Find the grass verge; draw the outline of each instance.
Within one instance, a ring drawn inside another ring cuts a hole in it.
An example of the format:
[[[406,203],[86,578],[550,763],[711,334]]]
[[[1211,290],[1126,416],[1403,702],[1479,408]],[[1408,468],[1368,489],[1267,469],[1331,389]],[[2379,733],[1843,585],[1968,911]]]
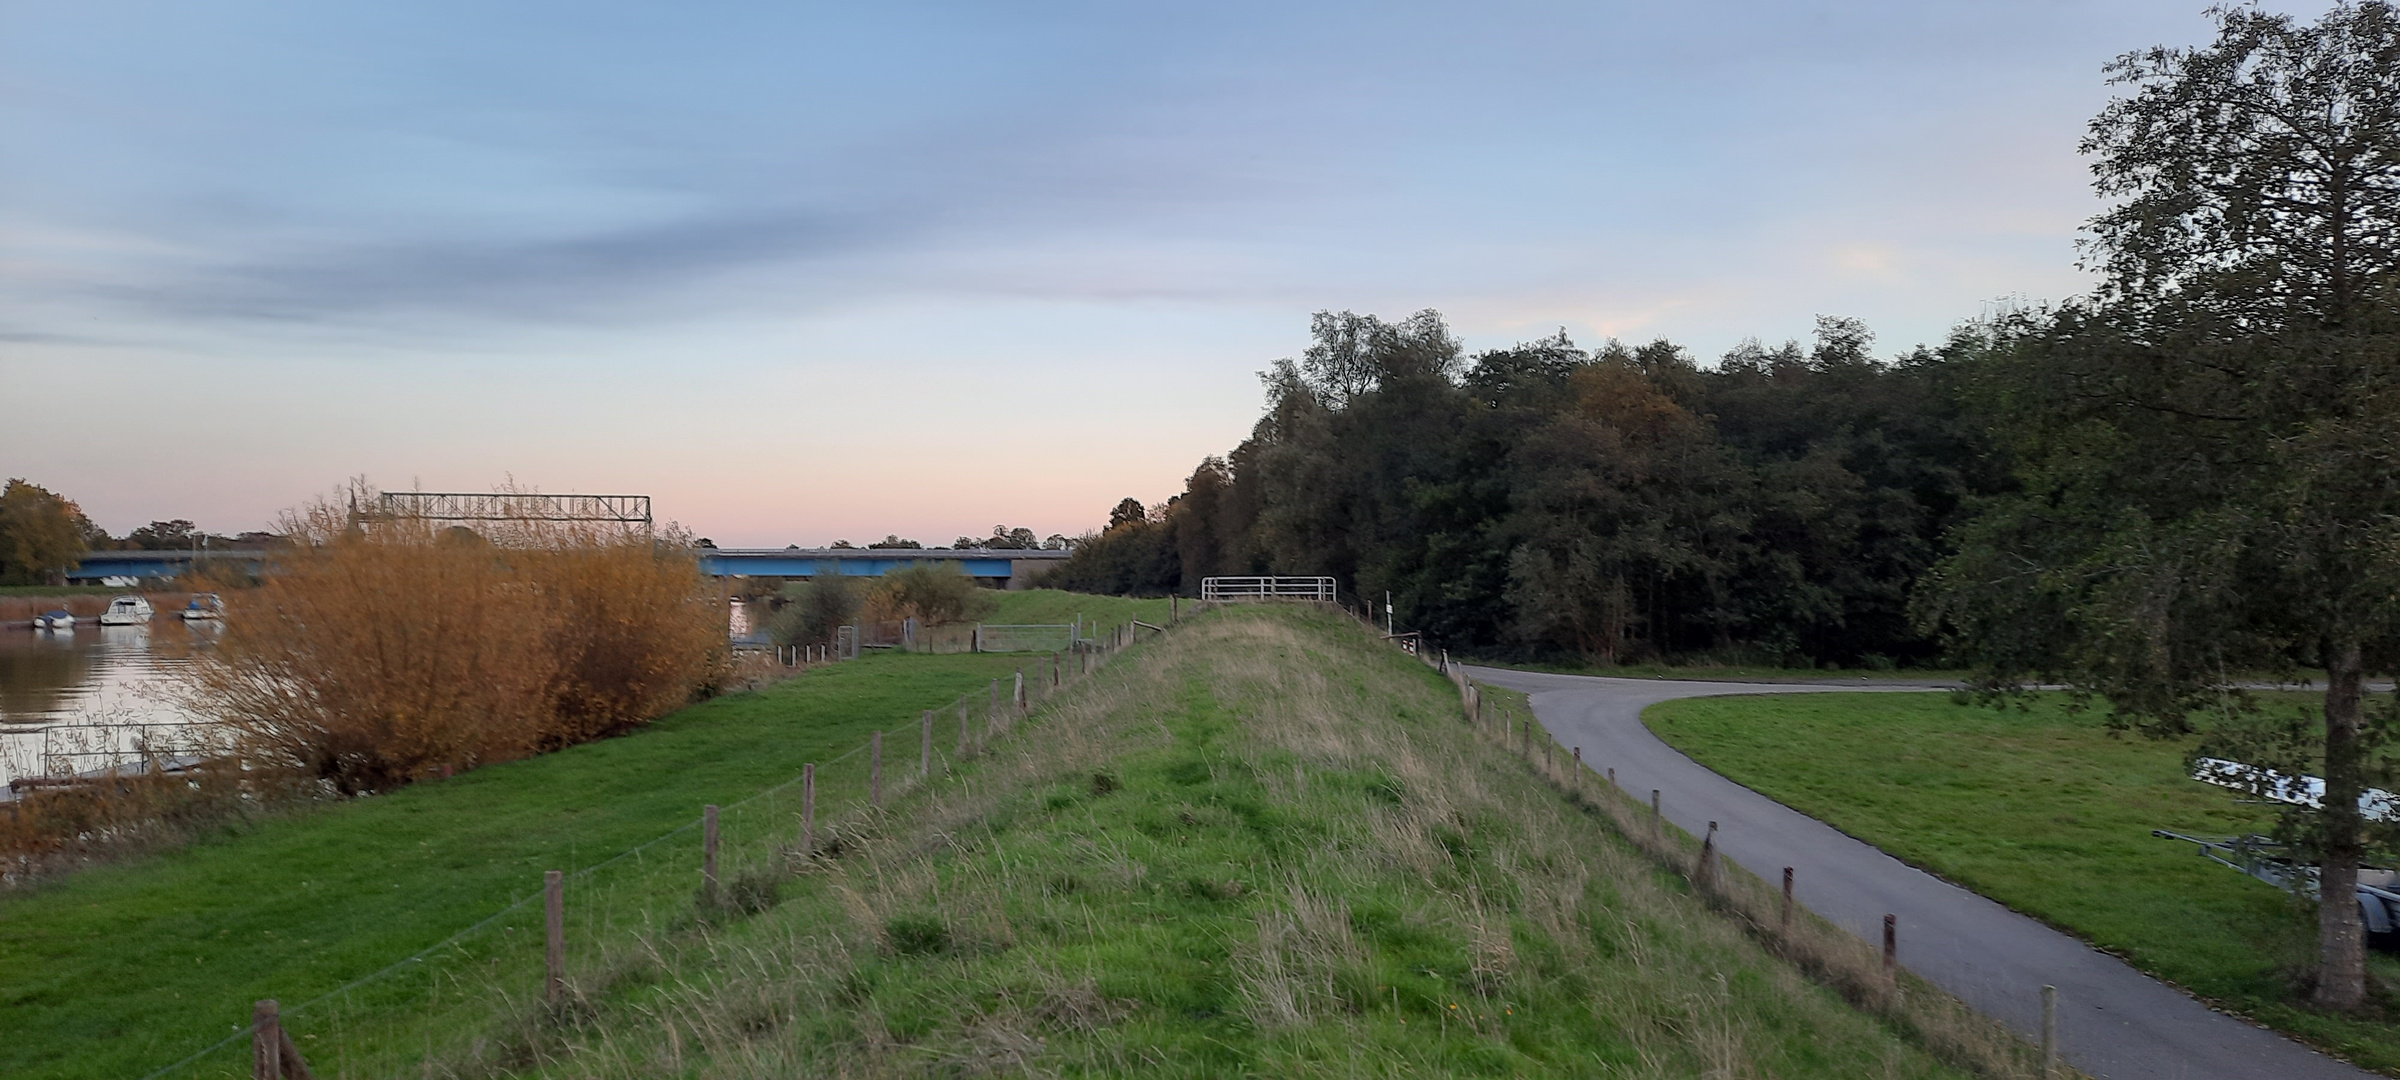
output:
[[[2187,745],[2109,734],[2097,715],[2070,713],[2054,697],[2021,712],[1956,704],[1946,695],[1885,694],[1685,699],[1650,707],[1644,720],[1662,739],[1721,774],[1934,873],[2072,933],[2196,994],[2374,1069],[2400,1076],[2400,1028],[2390,1003],[2400,964],[2385,954],[2370,954],[2382,1004],[2368,1016],[2332,1017],[2301,1005],[2314,949],[2314,914],[2281,891],[2195,856],[2190,846],[2150,837],[2152,828],[2197,835],[2230,835],[2262,828],[2264,819],[2230,793],[2186,778],[2182,764]]]
[[[1517,757],[1460,721],[1457,694],[1438,677],[1335,614],[1258,606],[1216,612],[1140,648],[1059,698],[1017,738],[884,813],[858,817],[837,853],[808,860],[765,909],[744,918],[659,926],[612,947],[577,970],[570,1008],[521,1007],[435,1073],[585,1076],[1351,1075],[1958,1076],[1886,1021],[1864,1015],[1769,951],[1597,816],[1531,778]]]
[[[1029,662],[1013,656],[869,656],[750,693],[719,698],[678,712],[632,734],[351,802],[267,815],[169,853],[88,869],[0,897],[0,1009],[9,1037],[0,1040],[0,1076],[138,1078],[246,1023],[253,998],[306,1002],[474,924],[538,887],[544,869],[581,869],[694,821],[703,803],[735,803],[860,745],[874,728],[895,728],[893,756],[913,770],[917,714]],[[455,949],[322,1005],[350,1024],[397,1010],[449,1024],[481,1025],[484,1005],[460,987],[479,985],[479,970],[538,949],[538,906],[522,910]],[[638,921],[689,896],[696,881],[698,836],[690,830],[576,882],[571,897],[579,937],[598,939],[618,917]],[[786,829],[796,793],[785,791],[727,814],[728,846],[755,846]],[[863,761],[854,758],[824,779],[836,791],[863,785]],[[955,723],[947,716],[936,745],[947,752]]]

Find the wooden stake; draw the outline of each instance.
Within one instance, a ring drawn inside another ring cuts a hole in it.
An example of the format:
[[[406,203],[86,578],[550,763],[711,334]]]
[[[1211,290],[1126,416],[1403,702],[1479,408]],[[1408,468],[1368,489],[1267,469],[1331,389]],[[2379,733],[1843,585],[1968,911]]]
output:
[[[1615,768],[1611,767],[1607,769],[1607,780],[1612,789],[1616,787],[1616,773]]]
[[[1712,887],[1715,868],[1716,856],[1714,838],[1718,829],[1718,823],[1710,820],[1704,838],[1703,845],[1697,861],[1695,872],[1695,883],[1704,888]]]
[[[557,870],[545,871],[544,881],[547,978],[545,992],[546,1001],[555,1008],[563,997],[565,940],[564,935],[563,873]]]
[[[703,889],[706,900],[713,905],[718,898],[718,882],[717,861],[719,842],[718,822],[719,808],[716,804],[706,804],[703,810],[703,863],[702,867]]]
[[[870,746],[870,806],[880,808],[882,804],[883,784],[882,785],[883,732],[879,730],[871,733]]]
[[[253,1043],[254,1055],[254,1080],[281,1080],[283,1072],[281,1057],[281,1032],[277,1002],[273,999],[264,999],[254,1003]]]
[[[970,711],[968,706],[961,704],[958,715],[959,722],[957,756],[962,759],[967,756],[970,744]]]
[[[932,710],[926,710],[923,714],[921,722],[920,755],[920,780],[929,780],[931,763],[934,714]]]
[[[1787,866],[1782,871],[1781,932],[1788,937],[1791,931],[1794,909],[1794,868]]]
[[[2042,985],[2041,990],[2041,1078],[2049,1080],[2057,1075],[2058,1054],[2056,1024],[2057,988],[2053,985]]]
[[[815,779],[816,767],[814,763],[804,764],[802,782],[802,820],[800,854],[803,859],[812,858],[814,849],[814,828],[816,784]]]
[[[1883,944],[1882,948],[1883,972],[1887,982],[1896,985],[1897,969],[1896,915],[1887,913],[1883,920]]]

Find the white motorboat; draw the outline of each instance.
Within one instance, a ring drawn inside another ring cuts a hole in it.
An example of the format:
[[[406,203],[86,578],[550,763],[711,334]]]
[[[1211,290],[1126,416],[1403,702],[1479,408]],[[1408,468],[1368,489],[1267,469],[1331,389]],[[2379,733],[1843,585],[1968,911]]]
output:
[[[102,626],[147,624],[153,618],[154,610],[145,598],[135,595],[113,597],[108,607],[99,617],[98,621]]]
[[[41,630],[59,630],[72,631],[76,622],[76,617],[64,609],[55,609],[37,616],[31,622],[32,629]]]
[[[223,618],[224,604],[218,593],[204,593],[193,596],[181,614],[182,618],[189,621],[214,620]]]

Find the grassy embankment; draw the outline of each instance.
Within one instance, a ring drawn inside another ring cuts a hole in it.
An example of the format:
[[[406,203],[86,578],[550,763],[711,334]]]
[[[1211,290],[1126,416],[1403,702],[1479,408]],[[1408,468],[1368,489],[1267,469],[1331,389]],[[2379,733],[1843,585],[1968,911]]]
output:
[[[996,591],[989,594],[996,603],[994,610],[979,621],[996,624],[1066,624],[1080,616],[1087,628],[1097,626],[1104,630],[1136,619],[1154,625],[1166,625],[1170,602],[1165,598],[1126,598],[1076,593],[1053,589],[1028,589],[1016,591]],[[1187,599],[1180,604],[1184,611],[1191,611],[1195,603]]]
[[[1644,719],[1663,739],[1714,770],[1916,865],[2076,934],[2202,996],[2386,1073],[2400,1074],[2400,1026],[2393,1015],[2341,1019],[2306,1010],[2294,974],[2312,963],[2314,917],[2281,891],[2195,856],[2190,845],[2150,837],[2158,827],[2191,835],[2232,835],[2264,828],[2265,819],[2229,792],[2187,779],[2182,764],[2187,744],[2110,735],[2097,715],[2068,713],[2055,698],[2022,712],[1956,704],[1946,695],[1881,694],[1687,699],[1652,706]],[[2400,984],[2400,961],[2371,953],[2372,971],[2387,988]]]
[[[873,821],[837,857],[814,861],[771,911],[713,927],[646,934],[578,974],[579,1004],[565,1020],[530,1017],[480,1050],[476,1060],[542,1076],[699,1075],[1372,1075],[1946,1075],[1929,1057],[1763,952],[1747,937],[1461,722],[1450,687],[1335,614],[1258,608],[1220,612],[1142,648],[1068,693],[997,753]]]
[[[786,881],[775,842],[792,829],[788,799],[728,813],[729,878],[763,910],[747,917],[693,912],[694,837],[685,833],[568,890],[574,1005],[553,1013],[530,999],[539,972],[535,908],[421,966],[294,1015],[292,1025],[323,1075],[963,1073],[983,1069],[1199,1075],[1258,1072],[1595,1074],[1945,1075],[1921,1052],[1803,978],[1458,721],[1449,687],[1333,616],[1249,609],[1221,614],[1143,648],[1062,696],[1028,731],[878,814],[843,822],[844,842]],[[286,819],[137,865],[95,870],[0,902],[1,1071],[12,1076],[134,1076],[242,1020],[252,997],[304,998],[498,909],[550,866],[579,866],[683,821],[706,798],[729,802],[1018,660],[890,655],[687,710],[641,733]],[[237,1045],[190,1074],[241,1074],[248,1067]]]
[[[249,1001],[272,996],[294,1006],[446,938],[539,887],[542,870],[583,868],[694,820],[702,803],[732,804],[857,747],[875,727],[895,729],[890,755],[901,772],[914,771],[916,715],[1030,661],[1019,656],[871,656],[758,691],[693,706],[629,735],[340,805],[272,816],[170,853],[90,870],[0,898],[0,1076],[138,1078],[247,1023]],[[437,958],[295,1016],[292,1024],[323,1041],[329,1028],[396,1013],[480,1027],[489,1003],[458,988],[481,982],[473,968],[497,960],[521,969],[538,948],[538,904]],[[691,830],[576,882],[568,892],[577,935],[588,940],[617,918],[638,921],[689,896],[696,879],[698,835]],[[726,844],[737,850],[771,843],[792,814],[798,792],[786,790],[725,815]],[[862,758],[823,773],[824,798],[834,803],[863,787]],[[226,1073],[246,1050],[212,1056],[206,1075]],[[950,749],[955,717],[937,734],[936,748]]]

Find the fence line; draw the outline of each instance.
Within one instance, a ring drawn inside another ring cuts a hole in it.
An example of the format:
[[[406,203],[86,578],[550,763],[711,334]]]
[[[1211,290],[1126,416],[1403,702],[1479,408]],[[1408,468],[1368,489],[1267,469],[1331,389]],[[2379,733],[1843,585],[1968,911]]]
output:
[[[956,711],[961,721],[961,757],[1014,729],[1016,720],[1030,715],[1035,708],[1095,672],[1107,658],[1136,642],[1140,628],[1164,631],[1137,621],[1125,624],[1105,638],[1088,638],[1076,643],[1080,661],[1071,677],[1060,652],[1048,657],[1049,675],[1028,681],[1020,667],[1003,710],[999,678],[987,687],[971,690],[924,714],[924,731],[931,732],[931,718]],[[471,925],[380,968],[279,1012],[283,1019],[375,983],[469,939],[548,893],[546,882]],[[721,813],[759,802],[811,779],[819,767],[840,764],[869,751],[881,733],[825,763],[810,763],[798,774],[717,809]],[[564,876],[567,881],[582,879],[702,826],[702,818],[697,818]],[[143,1076],[141,1080],[159,1080],[259,1032],[261,1020],[255,1020],[214,1043]],[[985,730],[980,738],[969,739],[963,723],[979,702],[987,702]],[[889,795],[932,779],[921,767],[920,774]],[[929,742],[919,760],[930,759]]]
[[[1646,804],[1619,787],[1612,767],[1594,792],[1602,765],[1585,760],[1578,746],[1569,758],[1556,752],[1562,745],[1543,727],[1539,751],[1534,747],[1536,722],[1529,709],[1520,721],[1503,709],[1495,732],[1479,685],[1443,651],[1384,633],[1370,616],[1351,611],[1368,630],[1442,674],[1458,689],[1463,720],[1480,735],[1494,739],[1570,803],[1603,816],[1621,840],[1687,881],[1695,894],[1742,927],[1765,948],[1844,997],[1856,1008],[1906,1028],[1936,1057],[1982,1075],[1999,1078],[2049,1078],[2066,1072],[2056,1060],[2054,1036],[2046,1027],[2041,1044],[2032,1044],[1933,984],[1907,973],[1898,965],[1893,916],[1885,916],[1881,946],[1859,938],[1792,900],[1793,868],[1783,867],[1780,891],[1758,875],[1728,863],[1718,855],[1715,821],[1701,839],[1663,822],[1655,789]],[[2040,988],[2046,1019],[2055,1007],[2055,988]]]

